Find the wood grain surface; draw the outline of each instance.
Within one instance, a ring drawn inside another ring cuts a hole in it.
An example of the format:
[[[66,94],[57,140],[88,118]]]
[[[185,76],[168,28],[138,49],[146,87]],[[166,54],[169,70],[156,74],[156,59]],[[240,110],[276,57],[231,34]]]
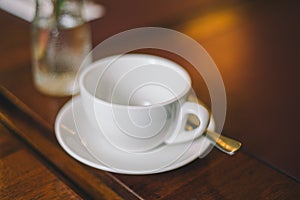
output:
[[[17,139],[12,134],[7,128],[0,124],[0,195],[0,199],[4,200],[19,199],[83,199],[77,193],[60,179],[40,161],[32,151],[25,146],[22,142]]]

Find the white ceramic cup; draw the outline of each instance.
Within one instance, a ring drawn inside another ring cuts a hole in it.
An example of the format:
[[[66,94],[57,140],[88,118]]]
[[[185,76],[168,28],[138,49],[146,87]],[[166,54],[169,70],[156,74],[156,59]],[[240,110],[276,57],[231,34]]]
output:
[[[179,65],[169,60],[157,56],[142,54],[125,54],[104,58],[93,63],[82,72],[79,79],[80,93],[85,111],[88,119],[94,127],[103,134],[93,135],[93,140],[99,140],[103,139],[103,135],[113,145],[123,150],[133,152],[140,152],[152,149],[164,143],[169,144],[180,143],[190,141],[200,136],[206,130],[209,120],[209,114],[206,108],[196,103],[186,101],[191,89],[191,79],[187,72]],[[187,118],[189,114],[196,115],[200,121],[200,126],[190,132],[184,129]]]

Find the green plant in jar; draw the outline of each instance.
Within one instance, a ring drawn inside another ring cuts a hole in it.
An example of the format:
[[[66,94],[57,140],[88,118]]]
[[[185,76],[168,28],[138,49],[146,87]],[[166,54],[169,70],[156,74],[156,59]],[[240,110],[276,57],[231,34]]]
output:
[[[74,94],[78,92],[78,87],[76,79],[81,63],[91,49],[91,43],[90,26],[84,21],[82,14],[83,0],[36,0],[36,14],[32,24],[32,45],[33,75],[34,83],[37,89],[43,93],[56,96],[64,96]]]

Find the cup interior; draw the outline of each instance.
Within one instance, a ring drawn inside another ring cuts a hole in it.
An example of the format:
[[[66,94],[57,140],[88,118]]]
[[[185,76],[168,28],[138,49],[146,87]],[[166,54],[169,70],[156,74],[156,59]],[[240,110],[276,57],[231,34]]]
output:
[[[167,104],[180,98],[187,93],[190,88],[191,82],[189,75],[181,66],[169,60],[156,56],[141,54],[126,54],[124,55],[113,56],[98,61],[94,63],[84,71],[81,75],[80,83],[84,89],[98,100],[119,105],[132,106],[148,106],[158,104]]]

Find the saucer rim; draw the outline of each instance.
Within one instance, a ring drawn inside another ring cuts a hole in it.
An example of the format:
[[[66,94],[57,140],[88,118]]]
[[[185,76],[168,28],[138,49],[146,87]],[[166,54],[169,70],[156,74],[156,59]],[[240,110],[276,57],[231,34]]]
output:
[[[213,147],[213,144],[207,139],[207,143],[206,147],[204,147],[202,151],[190,155],[185,159],[179,162],[175,162],[167,167],[164,167],[158,170],[157,169],[153,170],[130,170],[111,167],[107,166],[105,163],[101,163],[97,158],[95,158],[88,148],[83,144],[79,134],[73,135],[73,137],[79,137],[81,147],[86,151],[87,155],[95,161],[92,161],[87,158],[85,158],[81,155],[79,155],[73,151],[63,137],[63,131],[61,131],[60,125],[64,117],[66,117],[68,110],[72,116],[71,116],[74,121],[74,110],[73,112],[74,105],[80,103],[81,99],[80,95],[77,95],[65,103],[58,113],[55,122],[55,135],[59,144],[63,149],[65,151],[72,157],[76,160],[84,164],[94,168],[110,172],[123,174],[134,175],[138,175],[155,174],[170,171],[182,167],[198,158],[202,158],[208,154]],[[206,139],[201,137],[196,139],[197,140],[202,139]],[[215,129],[215,124],[213,124],[213,129]]]

